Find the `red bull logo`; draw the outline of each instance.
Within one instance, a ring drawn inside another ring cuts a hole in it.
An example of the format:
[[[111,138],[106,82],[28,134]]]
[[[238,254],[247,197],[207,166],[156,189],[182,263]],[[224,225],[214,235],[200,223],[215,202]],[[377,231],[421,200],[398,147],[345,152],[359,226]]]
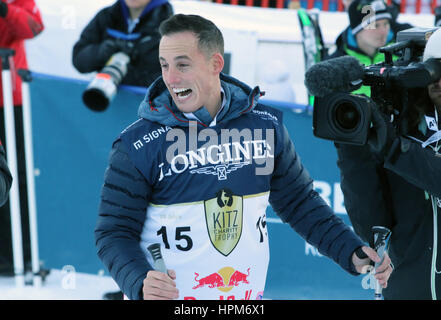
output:
[[[225,285],[222,276],[218,273],[213,273],[207,276],[200,279],[198,279],[199,275],[198,273],[195,273],[195,280],[198,284],[197,285],[192,288],[194,289],[198,289],[196,288],[204,287],[206,284],[209,288],[220,287],[225,287]]]
[[[247,269],[246,273],[241,272],[231,267],[225,267],[205,277],[199,278],[199,274],[195,272],[195,281],[198,283],[192,289],[197,289],[206,286],[210,288],[216,288],[222,292],[226,292],[230,291],[233,287],[237,287],[241,284],[249,284],[248,278],[250,274],[250,268]]]

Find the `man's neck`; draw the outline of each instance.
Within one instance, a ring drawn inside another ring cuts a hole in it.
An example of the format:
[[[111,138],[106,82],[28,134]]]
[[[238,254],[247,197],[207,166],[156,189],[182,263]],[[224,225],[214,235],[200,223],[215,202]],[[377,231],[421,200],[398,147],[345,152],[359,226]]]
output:
[[[222,105],[222,96],[220,91],[216,98],[214,103],[210,106],[206,106],[206,108],[210,115],[213,120],[215,116],[216,116]]]
[[[220,109],[222,105],[222,91],[220,79],[215,79],[216,82],[214,86],[213,84],[213,88],[218,88],[218,90],[213,90],[213,94],[210,100],[210,103],[205,105],[205,107],[209,113],[212,118],[214,118]]]

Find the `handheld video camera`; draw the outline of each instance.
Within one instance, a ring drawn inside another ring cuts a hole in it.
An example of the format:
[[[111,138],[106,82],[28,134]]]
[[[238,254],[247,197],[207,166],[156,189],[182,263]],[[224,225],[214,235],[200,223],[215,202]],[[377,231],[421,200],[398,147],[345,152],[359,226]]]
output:
[[[366,144],[371,123],[372,109],[375,103],[381,112],[394,116],[394,125],[400,133],[406,133],[407,128],[405,119],[408,111],[409,99],[408,91],[412,88],[424,88],[441,77],[441,63],[435,59],[429,59],[423,63],[421,60],[427,40],[437,28],[412,28],[397,33],[397,43],[379,49],[385,56],[384,62],[365,67],[355,65],[360,68],[359,73],[350,66],[343,66],[341,69],[350,74],[347,78],[336,75],[335,79],[346,78],[351,83],[329,84],[327,94],[316,96],[314,103],[313,118],[313,131],[315,136],[337,142],[359,145]],[[325,92],[323,88],[319,90],[319,82],[315,78],[321,77],[317,72],[326,72],[326,65],[320,67],[317,63],[306,72],[314,75],[314,79],[310,74],[309,81],[305,80],[308,89]],[[348,93],[361,87],[361,85],[369,86],[371,90],[371,97]],[[337,58],[322,63],[335,64]],[[360,75],[359,79],[350,79],[352,74],[356,78]],[[393,55],[400,57],[394,62]],[[308,74],[304,78],[308,80]]]

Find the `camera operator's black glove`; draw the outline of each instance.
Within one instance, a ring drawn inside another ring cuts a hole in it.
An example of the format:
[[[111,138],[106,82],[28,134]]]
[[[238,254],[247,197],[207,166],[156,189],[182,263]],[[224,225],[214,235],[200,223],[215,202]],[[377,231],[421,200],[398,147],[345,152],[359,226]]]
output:
[[[134,46],[131,56],[131,60],[135,61],[140,57],[149,53],[153,48],[157,48],[159,44],[160,39],[160,35],[149,35],[142,38],[135,43]]]
[[[370,148],[371,152],[377,155],[380,159],[384,160],[393,142],[396,137],[396,133],[395,129],[390,121],[390,117],[385,114],[379,110],[375,105],[372,109],[372,127],[367,142]]]
[[[118,51],[118,47],[115,40],[113,39],[108,39],[103,41],[100,45],[98,49],[97,56],[98,61],[104,66],[111,56]]]
[[[435,26],[437,26],[441,27],[441,6],[439,6],[434,9],[435,17]]]
[[[98,59],[103,66],[110,58],[114,54],[118,52],[123,52],[130,56],[131,56],[133,49],[133,42],[120,39],[107,39],[102,42],[98,50]]]
[[[4,18],[4,16],[5,18],[8,12],[8,7],[6,3],[1,0],[0,1],[0,17]]]

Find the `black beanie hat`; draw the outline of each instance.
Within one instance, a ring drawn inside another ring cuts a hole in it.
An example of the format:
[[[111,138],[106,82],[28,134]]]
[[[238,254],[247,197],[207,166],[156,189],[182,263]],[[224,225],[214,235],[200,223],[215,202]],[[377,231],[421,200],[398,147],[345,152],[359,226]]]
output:
[[[354,0],[350,5],[348,11],[349,18],[350,22],[350,26],[352,30],[352,34],[354,35],[361,31],[369,25],[374,22],[381,19],[387,19],[391,20],[392,17],[384,1],[382,0]]]

